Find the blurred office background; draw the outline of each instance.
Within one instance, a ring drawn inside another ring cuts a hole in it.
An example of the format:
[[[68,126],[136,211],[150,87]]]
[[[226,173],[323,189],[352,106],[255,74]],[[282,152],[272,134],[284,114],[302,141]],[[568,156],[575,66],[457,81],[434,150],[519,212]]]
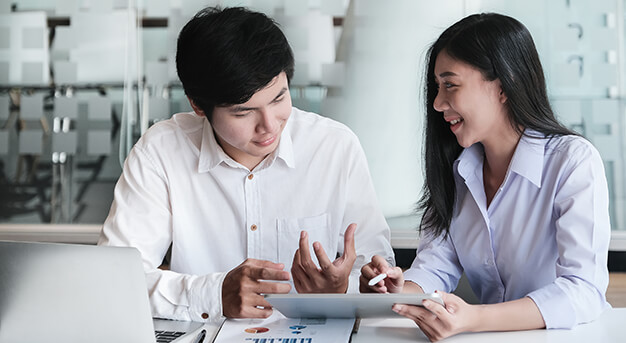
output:
[[[492,11],[515,16],[532,31],[546,71],[551,102],[562,121],[592,141],[604,159],[609,188],[613,230],[612,251],[626,250],[625,98],[625,0],[528,0],[524,2],[499,0],[442,0],[436,1],[386,0],[0,0],[0,228],[4,228],[4,238],[24,232],[50,234],[47,228],[62,228],[67,235],[88,235],[76,241],[91,241],[106,217],[124,158],[134,143],[149,126],[178,112],[191,110],[176,75],[174,60],[177,32],[197,10],[207,5],[246,6],[265,12],[281,25],[293,48],[297,64],[291,87],[294,106],[339,120],[355,130],[365,148],[380,204],[391,225],[394,248],[414,248],[418,218],[413,211],[423,183],[421,156],[423,105],[421,100],[425,50],[446,27],[470,13]]]

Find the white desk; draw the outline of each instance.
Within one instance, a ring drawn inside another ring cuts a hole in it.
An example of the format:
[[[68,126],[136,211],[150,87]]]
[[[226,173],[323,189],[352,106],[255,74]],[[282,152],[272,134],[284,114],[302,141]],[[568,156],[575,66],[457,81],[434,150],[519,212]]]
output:
[[[498,343],[504,342],[511,343],[545,342],[554,343],[626,342],[626,308],[616,308],[605,311],[602,316],[592,323],[580,325],[571,330],[539,330],[508,332],[465,333],[447,338],[442,342],[487,343],[493,342]],[[405,318],[396,319],[363,319],[358,332],[352,336],[352,343],[377,343],[381,342],[390,343],[413,342],[428,342],[427,338],[413,322]],[[217,324],[205,324],[208,334],[205,343],[212,342],[219,327]]]

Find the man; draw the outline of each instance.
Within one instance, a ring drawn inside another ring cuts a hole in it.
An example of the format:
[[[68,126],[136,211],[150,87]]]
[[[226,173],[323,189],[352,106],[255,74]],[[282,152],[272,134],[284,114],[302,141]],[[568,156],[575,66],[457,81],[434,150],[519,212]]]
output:
[[[293,55],[286,39],[274,22],[264,15],[241,8],[208,8],[201,11],[184,27],[179,35],[176,61],[179,77],[195,113],[181,113],[155,125],[139,140],[127,158],[99,244],[136,247],[142,252],[153,316],[198,321],[228,317],[268,317],[272,310],[261,294],[290,292],[292,282],[298,292],[357,292],[360,267],[378,253],[393,264],[393,254],[389,241],[389,229],[378,207],[364,154],[355,135],[342,124],[292,107],[288,86],[294,67]],[[172,247],[170,270],[157,269],[171,243]],[[311,254],[308,242],[315,242]]]

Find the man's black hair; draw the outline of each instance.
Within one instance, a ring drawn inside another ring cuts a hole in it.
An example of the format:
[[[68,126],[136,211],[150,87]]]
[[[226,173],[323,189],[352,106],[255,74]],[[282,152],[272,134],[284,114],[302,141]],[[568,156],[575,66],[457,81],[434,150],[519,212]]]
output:
[[[182,29],[178,38],[176,60],[177,72],[187,96],[202,110],[210,121],[213,110],[216,106],[225,106],[244,103],[250,99],[254,93],[268,85],[271,80],[282,72],[286,72],[288,82],[294,74],[294,59],[292,51],[286,38],[275,22],[264,14],[238,7],[230,8],[208,7],[198,12]]]

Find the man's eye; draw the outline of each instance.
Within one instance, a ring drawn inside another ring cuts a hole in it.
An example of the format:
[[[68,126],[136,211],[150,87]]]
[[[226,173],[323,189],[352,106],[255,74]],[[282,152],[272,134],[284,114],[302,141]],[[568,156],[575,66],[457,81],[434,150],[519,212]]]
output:
[[[282,97],[277,98],[272,102],[276,103],[281,102],[284,98],[284,96],[280,96]]]

